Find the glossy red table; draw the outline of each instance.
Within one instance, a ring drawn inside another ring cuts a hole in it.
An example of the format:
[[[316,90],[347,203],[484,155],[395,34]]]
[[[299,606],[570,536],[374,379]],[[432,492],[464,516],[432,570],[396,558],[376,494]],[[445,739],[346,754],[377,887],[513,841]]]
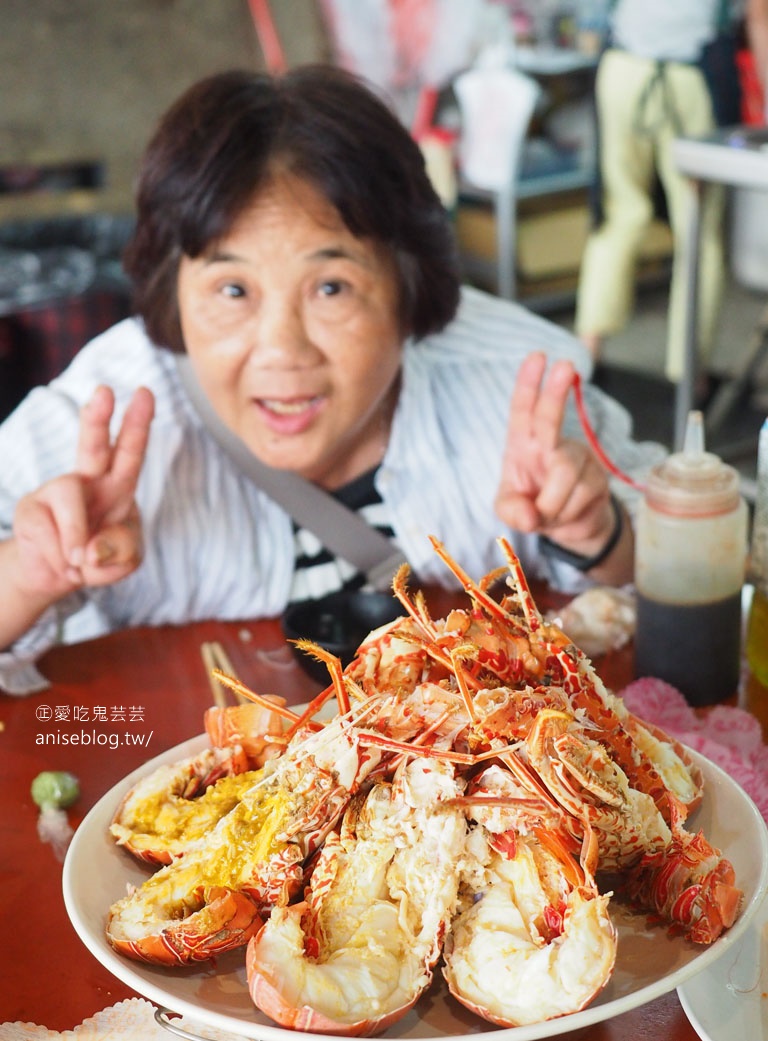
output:
[[[30,782],[43,769],[71,770],[81,781],[81,797],[69,813],[73,827],[111,786],[149,758],[202,731],[202,715],[212,698],[199,650],[203,641],[218,640],[226,647],[236,671],[247,684],[262,693],[280,693],[293,704],[308,700],[318,689],[293,661],[276,620],[246,623],[201,622],[181,627],[125,630],[97,640],[52,650],[42,661],[42,670],[51,683],[49,690],[23,699],[0,695],[0,771],[2,798],[0,817],[0,888],[2,907],[2,940],[0,944],[0,1022],[35,1022],[56,1030],[71,1029],[99,1010],[134,994],[96,961],[74,932],[64,908],[61,886],[62,866],[49,846],[40,842],[36,832],[37,810],[30,796]],[[673,991],[658,1000],[597,1025],[561,1035],[567,1041],[635,1041],[639,1037],[691,1041],[697,1038]],[[603,658],[599,670],[608,684],[618,689],[630,678],[631,658],[627,652]],[[754,706],[765,717],[767,696],[753,695]],[[442,614],[449,600],[438,598],[434,613]]]

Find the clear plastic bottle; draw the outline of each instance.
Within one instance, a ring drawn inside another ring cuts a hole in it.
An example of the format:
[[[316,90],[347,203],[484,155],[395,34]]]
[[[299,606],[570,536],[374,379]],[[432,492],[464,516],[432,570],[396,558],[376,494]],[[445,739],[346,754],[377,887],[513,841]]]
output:
[[[705,451],[701,412],[690,412],[683,451],[672,454],[651,472],[638,512],[635,567],[638,610],[635,655],[635,675],[660,677],[679,689],[692,705],[708,705],[727,699],[737,691],[741,659],[741,595],[744,582],[747,551],[747,507],[739,492],[739,474],[714,454]]]
[[[750,559],[750,578],[754,585],[753,596],[747,625],[746,646],[746,657],[751,672],[761,685],[768,688],[768,418],[761,429],[758,447],[757,492],[752,532]]]

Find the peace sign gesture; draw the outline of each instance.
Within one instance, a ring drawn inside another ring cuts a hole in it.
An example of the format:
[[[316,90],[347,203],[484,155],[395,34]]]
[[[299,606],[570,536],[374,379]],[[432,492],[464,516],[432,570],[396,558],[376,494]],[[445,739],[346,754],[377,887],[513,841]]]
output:
[[[145,388],[139,388],[129,404],[114,444],[111,442],[109,426],[114,407],[114,396],[108,387],[98,387],[91,401],[82,409],[75,471],[82,479],[83,499],[69,516],[62,517],[62,548],[69,565],[81,569],[84,585],[100,585],[125,577],[141,560],[141,537],[140,522],[134,499],[135,491],[146,450],[154,406],[153,395]]]
[[[585,443],[563,438],[562,427],[567,400],[574,381],[574,368],[570,362],[557,360],[546,374],[547,358],[537,351],[526,358],[520,368],[512,397],[501,479],[495,503],[497,515],[507,525],[521,532],[536,532],[562,547],[587,558],[598,554],[612,536],[616,522],[607,476],[600,463]],[[632,570],[632,544],[631,529],[628,523],[624,525],[628,536],[621,539],[617,548],[606,560],[601,576],[619,582],[629,580]]]
[[[146,451],[155,398],[147,388],[138,388],[128,406],[114,443],[110,435],[110,423],[114,410],[114,394],[108,387],[99,387],[81,411],[75,471],[51,480],[19,501],[15,513],[12,538],[0,546],[0,571],[9,595],[0,610],[0,647],[8,645],[51,604],[82,586],[101,586],[118,581],[134,571],[142,559],[141,523],[135,500],[136,487]]]

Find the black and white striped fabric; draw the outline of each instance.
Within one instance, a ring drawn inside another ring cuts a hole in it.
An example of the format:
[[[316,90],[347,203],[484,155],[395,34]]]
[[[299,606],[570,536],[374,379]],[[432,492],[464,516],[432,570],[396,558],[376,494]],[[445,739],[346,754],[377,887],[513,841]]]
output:
[[[354,590],[362,588],[365,582],[365,575],[352,564],[329,551],[314,533],[294,523],[295,569],[290,598],[291,602],[315,600],[341,590]],[[360,514],[367,523],[389,538],[393,538],[394,533],[389,521],[386,508],[375,487],[374,480],[376,469],[372,469],[331,494],[348,508]]]

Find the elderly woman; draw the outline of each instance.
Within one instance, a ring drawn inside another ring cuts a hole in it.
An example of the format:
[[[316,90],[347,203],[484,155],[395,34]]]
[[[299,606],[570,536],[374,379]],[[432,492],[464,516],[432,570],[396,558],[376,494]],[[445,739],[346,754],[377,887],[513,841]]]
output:
[[[468,571],[477,576],[501,563],[495,539],[508,533],[529,572],[575,588],[579,579],[624,582],[632,578],[632,526],[566,405],[575,367],[587,372],[588,357],[576,339],[524,310],[460,286],[451,225],[427,177],[419,150],[386,105],[357,80],[334,68],[304,67],[277,79],[244,71],[216,75],[191,87],[162,119],[146,151],[139,176],[136,229],[124,262],[135,287],[136,314],[88,344],[59,378],[33,391],[0,428],[0,577],[0,686],[15,693],[35,687],[34,660],[57,639],[80,640],[120,626],[277,615],[290,603],[366,582],[366,575],[326,547],[248,477],[220,445],[191,399],[176,362],[185,355],[198,388],[222,422],[262,464],[303,478],[340,500],[394,540],[422,582],[451,579],[426,537],[435,533]],[[620,466],[635,474],[656,460],[658,450],[631,442],[628,417],[618,405],[588,387],[593,421]]]

